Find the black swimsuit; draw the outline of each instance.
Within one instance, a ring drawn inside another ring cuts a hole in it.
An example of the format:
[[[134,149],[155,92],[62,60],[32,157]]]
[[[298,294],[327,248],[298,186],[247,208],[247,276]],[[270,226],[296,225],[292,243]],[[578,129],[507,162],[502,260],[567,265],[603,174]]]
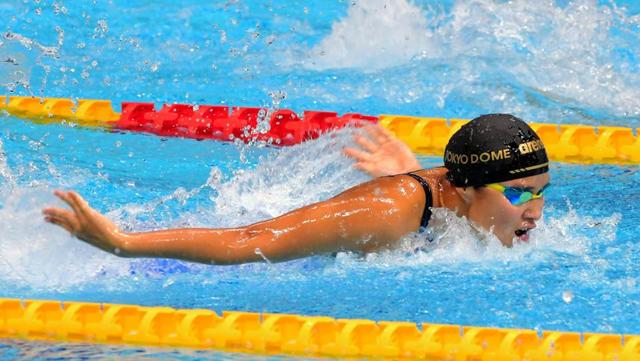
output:
[[[431,207],[433,206],[433,199],[431,190],[429,185],[427,181],[423,178],[417,175],[412,172],[405,174],[411,177],[418,181],[422,186],[424,190],[426,198],[425,205],[420,225],[420,231],[424,231],[428,224],[432,215]]]

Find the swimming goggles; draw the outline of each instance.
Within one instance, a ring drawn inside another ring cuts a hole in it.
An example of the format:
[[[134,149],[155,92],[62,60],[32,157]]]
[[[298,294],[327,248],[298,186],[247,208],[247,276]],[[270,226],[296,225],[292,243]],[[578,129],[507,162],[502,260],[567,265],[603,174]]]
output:
[[[549,183],[543,187],[540,191],[535,194],[530,191],[520,188],[504,186],[498,183],[493,183],[485,185],[487,187],[498,191],[502,193],[509,201],[512,205],[516,206],[521,205],[531,200],[540,198],[544,196],[544,193],[550,185]]]

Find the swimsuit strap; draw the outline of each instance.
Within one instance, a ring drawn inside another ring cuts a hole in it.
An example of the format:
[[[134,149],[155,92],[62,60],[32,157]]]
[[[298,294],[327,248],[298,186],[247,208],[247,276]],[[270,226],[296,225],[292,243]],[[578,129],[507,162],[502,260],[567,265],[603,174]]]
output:
[[[433,206],[433,202],[432,193],[429,185],[427,181],[423,178],[413,173],[407,173],[405,174],[413,178],[419,182],[422,186],[425,192],[426,200],[420,226],[421,230],[424,230],[427,226],[429,222],[432,215],[431,207]]]

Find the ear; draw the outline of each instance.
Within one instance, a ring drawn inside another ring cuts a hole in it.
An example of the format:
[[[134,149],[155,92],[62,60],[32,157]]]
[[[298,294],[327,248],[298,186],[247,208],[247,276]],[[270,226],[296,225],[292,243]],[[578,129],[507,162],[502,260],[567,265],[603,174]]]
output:
[[[476,196],[476,192],[475,188],[471,187],[455,187],[455,190],[462,199],[466,204],[470,204]]]

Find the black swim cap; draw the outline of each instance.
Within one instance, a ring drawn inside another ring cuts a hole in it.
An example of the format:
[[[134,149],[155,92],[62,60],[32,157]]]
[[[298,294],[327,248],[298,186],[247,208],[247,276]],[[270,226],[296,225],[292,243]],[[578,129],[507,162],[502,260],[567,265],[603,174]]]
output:
[[[479,186],[492,183],[497,183],[544,173],[548,171],[548,159],[544,146],[536,133],[522,120],[512,115],[506,114],[490,114],[477,117],[461,127],[450,139],[445,149],[444,162],[448,172],[447,177],[456,187]]]

